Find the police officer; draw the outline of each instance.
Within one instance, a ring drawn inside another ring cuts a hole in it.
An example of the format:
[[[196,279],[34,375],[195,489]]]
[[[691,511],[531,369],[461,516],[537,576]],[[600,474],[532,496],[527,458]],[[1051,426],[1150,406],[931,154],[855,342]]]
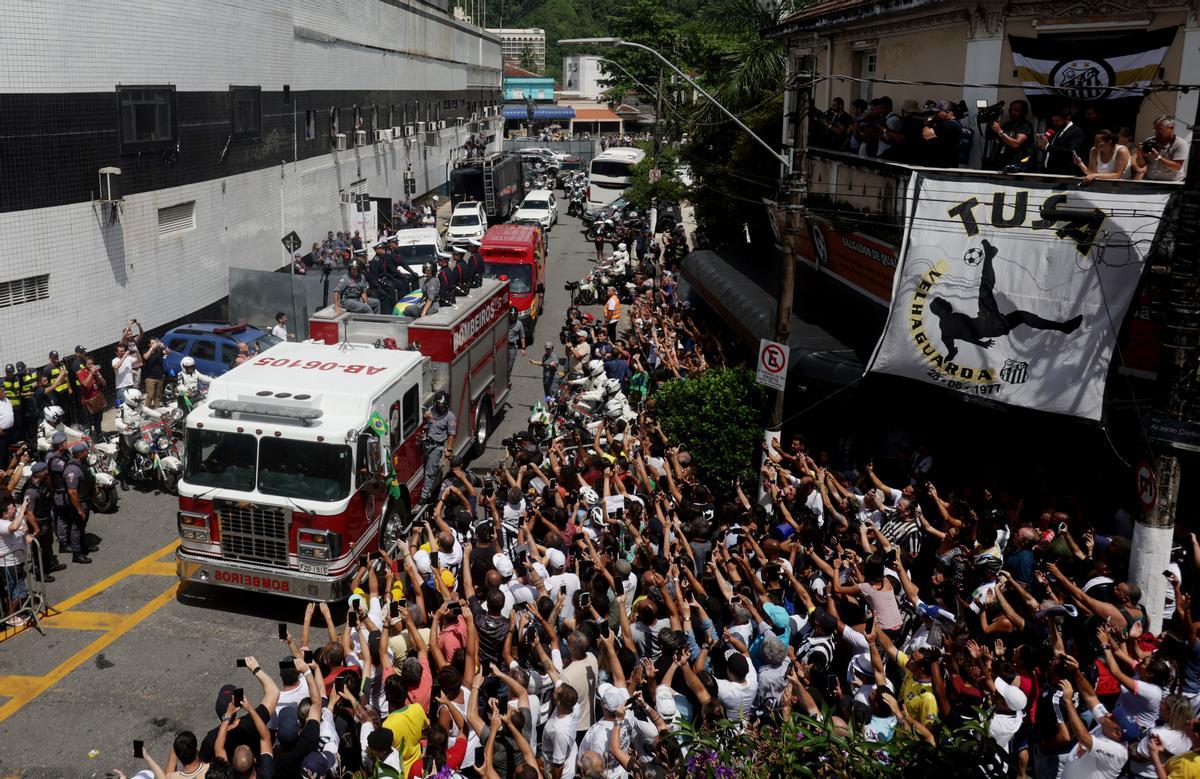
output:
[[[450,253],[439,251],[437,261],[438,268],[437,277],[439,284],[439,305],[451,306],[455,304],[456,297],[455,290],[455,272],[449,267]]]
[[[343,310],[355,313],[373,313],[378,314],[380,310],[380,300],[368,296],[369,284],[362,274],[361,264],[357,261],[353,261],[349,266],[349,275],[341,278],[334,292],[334,303],[335,313],[340,314]]]
[[[2,384],[6,396],[12,407],[14,421],[8,436],[8,444],[13,445],[25,439],[24,418],[24,413],[21,407],[21,384],[20,379],[13,364],[6,364]]]
[[[549,400],[556,395],[562,374],[559,361],[554,352],[554,343],[546,340],[544,354],[541,361],[530,359],[529,363],[534,366],[540,366],[543,370],[543,390],[545,398]]]
[[[426,427],[425,434],[425,458],[424,479],[421,502],[429,502],[432,498],[435,486],[439,476],[443,462],[451,459],[457,430],[457,423],[455,415],[449,408],[449,393],[440,389],[434,396],[434,407],[432,411],[426,411],[425,416]]]
[[[469,241],[471,248],[467,261],[470,268],[471,279],[470,286],[474,288],[481,286],[484,272],[484,261],[481,254],[480,248],[482,244],[481,240],[472,238]]]
[[[20,383],[20,406],[23,418],[21,422],[24,440],[32,447],[36,444],[36,431],[41,415],[36,403],[35,397],[38,385],[38,375],[36,371],[28,369],[24,362],[18,361],[16,365],[16,375]]]
[[[43,375],[48,379],[48,387],[47,391],[50,404],[63,408],[67,416],[66,423],[71,425],[74,406],[73,397],[74,391],[71,385],[69,369],[65,363],[59,359],[59,354],[55,349],[49,352],[49,362],[43,369]]]
[[[53,521],[53,493],[48,468],[45,462],[35,462],[31,467],[31,478],[26,482],[23,492],[23,500],[28,501],[30,508],[26,515],[32,514],[37,528],[36,536],[40,549],[40,556],[32,562],[41,573],[42,582],[54,582],[53,572],[65,569],[65,565],[61,564],[54,555],[52,545],[54,538]]]
[[[438,300],[440,292],[440,283],[435,274],[435,266],[431,263],[424,263],[423,268],[423,276],[420,287],[423,295],[423,303],[419,306],[410,305],[403,314],[408,317],[420,317],[438,312],[439,306]]]
[[[85,532],[90,513],[89,500],[94,496],[95,484],[94,477],[86,466],[87,444],[79,441],[69,448],[71,458],[63,469],[63,479],[66,495],[64,510],[68,531],[68,539],[72,556],[72,562],[83,564],[90,563]]]
[[[388,273],[384,244],[380,243],[374,247],[374,254],[367,265],[366,277],[373,290],[380,301],[380,310],[385,311],[391,311],[396,301],[396,297]]]
[[[509,314],[509,322],[507,334],[507,341],[508,375],[510,380],[518,352],[523,355],[526,349],[526,336],[524,324],[519,320],[516,307],[510,307]]]
[[[65,508],[67,497],[63,476],[63,472],[70,457],[67,448],[68,437],[60,432],[54,434],[50,440],[50,447],[43,460],[47,468],[47,478],[51,495],[52,513],[54,520],[55,534],[58,540],[58,552],[63,555],[70,550],[69,530]]]

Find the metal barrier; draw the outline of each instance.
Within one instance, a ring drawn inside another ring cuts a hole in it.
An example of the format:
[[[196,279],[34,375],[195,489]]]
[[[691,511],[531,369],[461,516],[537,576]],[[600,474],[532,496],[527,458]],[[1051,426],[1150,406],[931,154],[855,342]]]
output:
[[[41,548],[38,539],[26,536],[24,548],[0,556],[0,588],[3,596],[0,600],[0,641],[5,640],[31,627],[44,635],[41,619],[50,614],[41,564]]]

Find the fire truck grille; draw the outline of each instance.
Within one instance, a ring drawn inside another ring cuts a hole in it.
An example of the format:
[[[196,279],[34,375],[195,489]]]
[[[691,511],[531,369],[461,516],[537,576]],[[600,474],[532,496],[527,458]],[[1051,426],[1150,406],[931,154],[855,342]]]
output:
[[[220,527],[220,541],[223,554],[233,559],[286,566],[288,562],[289,512],[279,508],[255,506],[226,506],[219,509]]]

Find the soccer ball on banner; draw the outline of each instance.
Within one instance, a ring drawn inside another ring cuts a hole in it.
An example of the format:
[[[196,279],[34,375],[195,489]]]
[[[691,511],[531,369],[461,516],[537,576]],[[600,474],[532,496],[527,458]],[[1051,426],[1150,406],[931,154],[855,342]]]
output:
[[[978,247],[974,247],[967,250],[963,256],[963,260],[967,265],[974,266],[979,264],[985,259],[985,253],[983,249]]]

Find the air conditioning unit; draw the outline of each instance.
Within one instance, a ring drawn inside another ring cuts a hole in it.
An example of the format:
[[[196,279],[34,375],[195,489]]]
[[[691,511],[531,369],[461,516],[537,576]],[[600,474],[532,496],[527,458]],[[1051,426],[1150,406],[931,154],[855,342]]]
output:
[[[491,117],[493,112],[493,108],[489,106],[484,107],[484,117]]]
[[[405,134],[403,126],[393,126],[391,129],[393,139],[398,139],[403,138]]]
[[[380,143],[386,141],[386,130],[376,129],[374,132],[374,138],[376,143]]]
[[[416,124],[416,132],[418,135],[426,132],[427,123],[419,120]]]
[[[405,125],[403,129],[403,136],[407,138],[414,136],[415,133],[413,125]]]
[[[351,193],[346,191],[340,192],[340,202],[344,204],[354,203],[356,197]]]
[[[470,119],[471,122],[478,122],[479,116],[478,112],[472,112]]]
[[[429,146],[439,146],[439,137],[438,132],[434,130],[430,130],[425,133],[425,144]]]
[[[445,130],[447,127],[447,122],[444,120],[440,120],[438,123],[438,129],[441,130]]]
[[[364,130],[357,130],[355,133],[355,145],[359,146],[363,146],[367,144],[367,132]]]
[[[469,133],[476,134],[480,132],[480,124],[476,121],[471,121],[467,126]]]
[[[349,147],[349,141],[347,135],[343,133],[339,133],[335,135],[334,149],[341,151],[346,151]]]
[[[98,173],[99,183],[99,200],[109,202],[122,200],[120,184],[121,169],[117,167],[104,167],[99,169]]]

